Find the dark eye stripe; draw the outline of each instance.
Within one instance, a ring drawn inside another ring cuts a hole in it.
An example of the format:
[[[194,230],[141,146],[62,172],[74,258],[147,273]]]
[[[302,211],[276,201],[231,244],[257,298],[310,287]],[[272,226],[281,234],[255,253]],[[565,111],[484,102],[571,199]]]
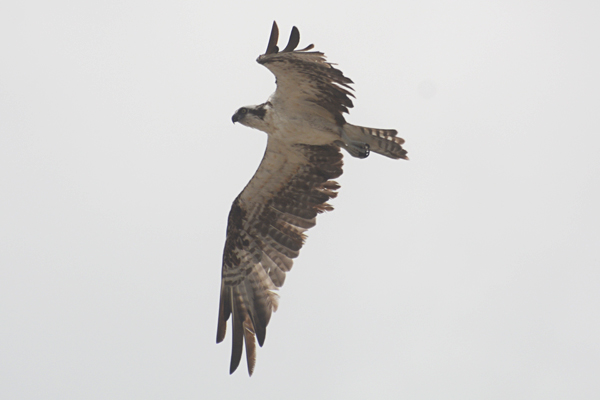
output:
[[[253,109],[249,109],[248,112],[258,117],[259,118],[263,119],[266,113],[266,109],[262,107],[258,107],[260,108]]]

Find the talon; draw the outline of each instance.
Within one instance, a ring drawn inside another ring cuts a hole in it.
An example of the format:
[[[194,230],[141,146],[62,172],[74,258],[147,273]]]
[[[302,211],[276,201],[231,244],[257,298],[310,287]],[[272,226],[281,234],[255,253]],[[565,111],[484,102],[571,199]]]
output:
[[[369,156],[370,152],[370,147],[367,143],[360,141],[350,139],[345,132],[342,131],[342,136],[341,134],[342,142],[344,147],[352,156],[363,159]]]
[[[364,150],[361,152],[359,152],[359,158],[363,159],[368,157],[370,153],[370,146],[367,144],[364,145]]]

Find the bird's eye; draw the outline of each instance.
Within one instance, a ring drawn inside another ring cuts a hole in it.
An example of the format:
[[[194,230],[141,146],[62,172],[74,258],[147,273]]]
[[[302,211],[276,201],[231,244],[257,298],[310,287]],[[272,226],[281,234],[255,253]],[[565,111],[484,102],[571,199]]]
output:
[[[241,114],[246,114],[248,110],[245,108],[241,108],[240,111]]]

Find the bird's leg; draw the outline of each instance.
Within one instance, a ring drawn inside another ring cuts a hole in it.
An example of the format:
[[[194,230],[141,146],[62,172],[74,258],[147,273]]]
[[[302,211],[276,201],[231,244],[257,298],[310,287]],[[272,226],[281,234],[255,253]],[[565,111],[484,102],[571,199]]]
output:
[[[366,143],[359,141],[350,139],[343,129],[341,135],[342,140],[335,142],[341,147],[345,149],[348,153],[354,157],[361,158],[365,158],[369,156],[370,150],[370,146]]]

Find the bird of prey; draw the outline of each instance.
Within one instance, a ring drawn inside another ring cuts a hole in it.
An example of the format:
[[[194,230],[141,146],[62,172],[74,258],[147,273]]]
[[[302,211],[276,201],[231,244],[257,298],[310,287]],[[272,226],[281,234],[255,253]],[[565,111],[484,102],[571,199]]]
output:
[[[278,46],[278,27],[274,21],[266,52],[258,57],[257,62],[270,70],[276,77],[276,91],[262,104],[238,108],[231,120],[267,133],[268,141],[264,157],[254,176],[234,201],[229,214],[223,258],[217,337],[217,344],[224,340],[228,318],[232,316],[232,347],[230,374],[237,370],[245,343],[248,372],[252,375],[256,359],[256,340],[262,347],[271,315],[278,307],[277,290],[283,283],[306,238],[304,232],[315,225],[317,214],[334,209],[327,201],[337,196],[338,183],[333,180],[342,174],[342,148],[355,158],[366,158],[371,151],[393,159],[407,159],[406,152],[402,147],[404,140],[396,136],[397,130],[367,128],[347,123],[343,115],[352,106],[350,86],[353,82],[326,60],[323,53],[310,50],[315,46],[311,45],[301,50],[295,50],[299,42],[299,30],[294,26],[287,46],[280,52]]]

